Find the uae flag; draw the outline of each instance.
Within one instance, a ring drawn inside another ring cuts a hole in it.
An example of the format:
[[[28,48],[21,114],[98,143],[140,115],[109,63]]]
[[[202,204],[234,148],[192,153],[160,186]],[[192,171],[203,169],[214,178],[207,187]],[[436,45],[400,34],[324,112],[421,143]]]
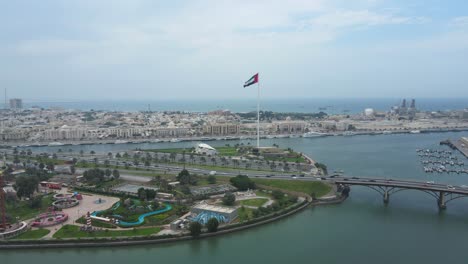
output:
[[[249,79],[249,80],[244,83],[244,88],[256,83],[258,83],[259,79],[259,75],[258,73],[256,74]]]

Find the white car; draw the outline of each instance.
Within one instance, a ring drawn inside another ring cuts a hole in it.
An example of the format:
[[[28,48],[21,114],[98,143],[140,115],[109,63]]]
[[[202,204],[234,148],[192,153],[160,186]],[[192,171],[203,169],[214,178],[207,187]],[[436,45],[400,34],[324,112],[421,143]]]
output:
[[[425,183],[430,184],[434,184],[434,181],[428,181]]]

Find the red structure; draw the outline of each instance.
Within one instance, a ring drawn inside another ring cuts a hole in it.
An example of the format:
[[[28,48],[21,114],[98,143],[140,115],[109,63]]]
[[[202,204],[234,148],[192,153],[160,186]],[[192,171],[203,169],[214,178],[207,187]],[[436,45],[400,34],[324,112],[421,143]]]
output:
[[[0,212],[1,216],[0,221],[0,228],[4,229],[7,227],[6,218],[6,213],[5,204],[6,200],[5,199],[5,193],[3,189],[3,188],[5,185],[3,179],[3,173],[4,172],[0,171]]]

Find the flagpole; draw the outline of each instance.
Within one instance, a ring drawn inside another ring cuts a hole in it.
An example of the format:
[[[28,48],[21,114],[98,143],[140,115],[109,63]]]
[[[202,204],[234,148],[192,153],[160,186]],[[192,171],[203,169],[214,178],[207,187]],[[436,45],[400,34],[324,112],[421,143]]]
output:
[[[258,80],[257,85],[258,90],[257,99],[257,148],[259,148],[259,141],[260,137],[259,132],[259,105],[260,89],[260,83]]]

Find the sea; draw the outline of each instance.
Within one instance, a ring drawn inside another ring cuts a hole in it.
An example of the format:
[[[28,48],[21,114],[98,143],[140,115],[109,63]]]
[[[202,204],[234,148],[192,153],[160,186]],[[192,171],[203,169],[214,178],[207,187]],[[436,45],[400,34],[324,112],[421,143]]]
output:
[[[468,198],[455,199],[447,203],[447,209],[439,211],[435,197],[417,190],[404,190],[391,195],[389,204],[385,205],[380,194],[366,187],[352,187],[349,198],[341,204],[309,208],[285,219],[255,228],[231,234],[205,239],[158,245],[124,247],[23,250],[0,250],[0,263],[11,264],[25,263],[48,264],[59,261],[69,264],[98,263],[126,264],[131,263],[192,263],[196,264],[219,263],[223,264],[256,263],[360,263],[364,264],[411,263],[437,264],[444,263],[468,263]],[[468,132],[448,132],[442,133],[367,135],[343,137],[262,139],[260,143],[265,146],[275,144],[302,152],[320,162],[327,164],[330,171],[343,170],[346,175],[356,177],[376,177],[388,179],[408,179],[456,185],[468,185],[468,174],[425,173],[416,149],[426,149],[451,150],[446,146],[440,146],[439,142],[448,138],[456,139],[462,136],[468,136]],[[169,143],[143,143],[110,145],[70,146],[75,152],[80,150],[113,151],[140,148],[167,148]],[[215,147],[229,144],[254,142],[248,140],[210,141]],[[37,147],[34,151],[56,151],[59,147]],[[468,160],[457,152],[452,152],[457,158],[468,166]],[[180,147],[189,145],[195,142],[177,142],[169,146]]]
[[[68,101],[58,102],[24,101],[24,108],[36,106],[44,108],[55,108],[81,110],[136,111],[173,111],[196,112],[206,112],[219,109],[228,110],[235,112],[245,112],[256,111],[257,101],[250,99],[243,100],[239,99],[224,99],[220,100],[169,100],[113,101]],[[403,98],[304,98],[291,99],[262,99],[260,102],[260,107],[262,111],[286,112],[307,113],[314,113],[322,111],[329,114],[358,113],[362,112],[367,108],[372,108],[378,111],[388,111],[392,106],[401,105]],[[414,98],[418,109],[423,111],[456,110],[468,108],[468,98]],[[412,98],[406,98],[408,107]]]

